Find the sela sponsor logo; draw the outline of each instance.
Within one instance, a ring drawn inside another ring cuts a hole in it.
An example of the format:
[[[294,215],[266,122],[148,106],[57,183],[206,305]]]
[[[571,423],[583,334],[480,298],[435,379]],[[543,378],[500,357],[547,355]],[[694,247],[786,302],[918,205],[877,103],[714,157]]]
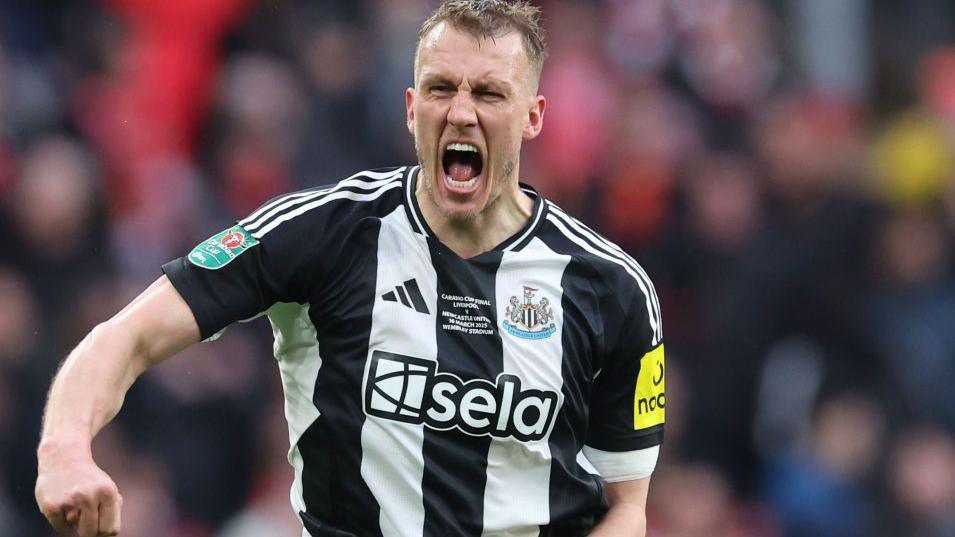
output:
[[[494,382],[484,379],[464,381],[454,374],[438,372],[436,362],[382,351],[374,351],[364,378],[364,411],[369,416],[408,423],[421,424],[436,430],[457,429],[469,435],[516,439],[523,442],[539,441],[549,436],[562,401],[562,395],[556,391],[524,388],[520,377],[510,374],[500,374]]]
[[[538,289],[525,285],[523,289],[523,302],[516,296],[511,296],[509,303],[505,311],[502,324],[505,330],[512,335],[524,339],[536,340],[548,338],[556,332],[555,315],[549,304],[549,299],[543,296],[537,303],[533,299]]]

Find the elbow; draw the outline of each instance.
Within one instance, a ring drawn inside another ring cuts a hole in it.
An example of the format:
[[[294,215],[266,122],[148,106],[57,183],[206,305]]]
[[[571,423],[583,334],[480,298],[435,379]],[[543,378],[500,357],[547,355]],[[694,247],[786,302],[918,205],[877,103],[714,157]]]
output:
[[[149,359],[142,340],[136,333],[115,318],[102,322],[93,328],[80,345],[82,347],[88,347],[92,353],[102,359],[113,359],[123,364],[133,380],[148,368]]]

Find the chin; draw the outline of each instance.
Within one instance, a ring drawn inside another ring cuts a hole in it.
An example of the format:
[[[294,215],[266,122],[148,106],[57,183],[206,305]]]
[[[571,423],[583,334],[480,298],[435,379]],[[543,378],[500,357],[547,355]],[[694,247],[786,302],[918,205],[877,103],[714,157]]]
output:
[[[434,206],[436,207],[443,217],[447,218],[452,224],[466,224],[474,221],[486,208],[486,203],[479,206],[474,206],[470,203],[466,205],[450,203],[446,200],[438,200],[433,190],[434,185],[428,185],[427,192]]]

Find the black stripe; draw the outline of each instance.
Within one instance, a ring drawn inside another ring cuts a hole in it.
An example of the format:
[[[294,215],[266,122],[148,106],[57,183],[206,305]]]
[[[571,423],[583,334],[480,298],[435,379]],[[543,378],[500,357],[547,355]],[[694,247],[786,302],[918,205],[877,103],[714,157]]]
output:
[[[415,279],[411,279],[404,282],[404,285],[408,293],[416,311],[427,314],[429,314],[429,310]]]
[[[383,300],[387,301],[396,302],[397,302],[396,296],[394,291],[390,291],[382,296]]]
[[[554,211],[552,219],[553,227],[570,241],[575,238],[588,246],[585,247],[577,243],[578,252],[581,247],[586,252],[592,254],[586,247],[601,253],[605,257],[604,259],[622,268],[629,278],[633,279],[645,301],[650,303],[647,306],[648,323],[654,325],[652,337],[662,339],[662,329],[658,306],[658,299],[655,288],[649,278],[643,274],[625,259],[621,258],[618,254],[609,252],[606,247],[594,244],[593,240],[574,229]]]
[[[396,287],[396,289],[400,302],[406,307],[412,307],[408,299],[404,288],[400,285]]]
[[[502,346],[500,336],[495,329],[490,335],[466,333],[442,328],[447,321],[442,312],[474,316],[487,316],[491,328],[498,326],[494,309],[496,272],[500,265],[501,254],[481,256],[480,260],[465,261],[433,240],[431,258],[439,276],[437,287],[438,304],[436,334],[439,371],[457,375],[461,380],[484,379],[493,382],[503,371]],[[484,508],[484,493],[486,482],[487,455],[491,440],[489,436],[471,436],[457,429],[442,431],[425,428],[423,450],[425,465],[422,484],[425,512],[424,537],[479,536],[482,532]],[[453,295],[488,300],[490,305],[464,309],[455,306],[454,301],[439,297]]]
[[[409,167],[403,175],[403,202],[406,209],[409,222],[414,232],[427,236],[427,232],[421,227],[423,224],[421,215],[416,205],[417,203],[415,196],[416,181],[420,175],[420,166]]]
[[[590,236],[598,237],[609,243],[609,241],[591,228],[587,226],[579,220],[573,217],[551,202],[547,202],[553,207],[552,211],[566,228],[568,232],[583,240],[595,249],[622,262],[630,268],[636,275],[629,275],[644,284],[647,288],[648,297],[651,303],[652,309],[649,313],[656,321],[658,327],[654,336],[662,338],[661,318],[659,300],[656,290],[644,267],[637,262],[634,258],[622,250],[618,251],[610,246],[595,239]],[[590,234],[585,233],[571,225],[575,224]]]
[[[318,374],[313,400],[321,415],[297,443],[303,459],[303,493],[307,514],[326,531],[336,530],[366,537],[381,537],[379,523],[380,507],[361,475],[361,432],[365,418],[362,408],[362,383],[372,323],[372,312],[376,297],[377,259],[377,246],[380,223],[368,223],[377,227],[355,234],[349,249],[340,251],[336,263],[340,270],[330,271],[327,280],[314,294],[310,314],[317,331],[323,362]]]
[[[561,302],[563,314],[562,343],[562,391],[564,403],[549,439],[549,445],[552,457],[550,481],[550,507],[551,525],[542,528],[542,534],[559,537],[586,535],[608,509],[601,480],[579,466],[576,459],[584,444],[590,410],[588,405],[592,388],[591,378],[596,366],[589,359],[600,352],[597,342],[586,335],[603,333],[601,308],[594,295],[593,285],[596,275],[589,267],[572,258],[563,274],[561,284],[563,291]],[[577,247],[562,235],[548,233],[541,239],[556,252],[575,251]]]
[[[334,185],[327,187],[328,192],[319,193],[322,189],[317,190],[309,195],[283,201],[242,227],[251,232],[256,232],[278,218],[304,205],[321,200],[340,192],[349,192],[357,194],[371,194],[385,187],[392,182],[400,179],[400,175],[377,185],[350,185],[341,187]],[[282,207],[277,213],[265,216],[278,207]],[[385,181],[385,177],[375,181]]]
[[[297,199],[306,195],[333,188],[337,183],[319,185],[309,188],[276,196],[263,203],[254,211],[248,216],[236,222],[243,226],[249,225],[259,219],[266,213],[283,204],[293,199]],[[367,175],[361,175],[367,173],[388,174],[398,171],[401,167],[389,167],[363,171],[344,179],[357,180],[363,180],[367,182],[377,181],[381,179],[375,179]],[[263,210],[261,214],[252,219],[251,215],[268,206],[268,210]]]

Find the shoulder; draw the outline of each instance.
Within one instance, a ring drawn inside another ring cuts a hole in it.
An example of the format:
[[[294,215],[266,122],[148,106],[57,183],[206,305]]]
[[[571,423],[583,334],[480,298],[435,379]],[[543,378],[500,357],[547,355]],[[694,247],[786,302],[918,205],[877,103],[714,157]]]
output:
[[[566,255],[570,255],[576,260],[589,266],[600,277],[621,286],[652,286],[650,278],[642,266],[630,255],[619,246],[580,221],[552,202],[546,201],[547,206],[545,240]]]
[[[625,314],[634,315],[647,319],[654,331],[657,339],[662,339],[659,299],[653,283],[647,271],[629,254],[619,246],[580,221],[552,202],[544,201],[547,205],[546,226],[542,231],[542,237],[550,246],[571,257],[579,265],[581,272],[589,276],[595,289],[612,297],[610,302],[616,303]]]
[[[354,223],[362,218],[386,215],[401,205],[401,187],[404,183],[406,175],[412,167],[402,166],[361,171],[333,184],[315,187],[279,196],[265,203],[237,223],[256,239],[261,240],[267,236],[300,235],[305,231],[327,231]]]

